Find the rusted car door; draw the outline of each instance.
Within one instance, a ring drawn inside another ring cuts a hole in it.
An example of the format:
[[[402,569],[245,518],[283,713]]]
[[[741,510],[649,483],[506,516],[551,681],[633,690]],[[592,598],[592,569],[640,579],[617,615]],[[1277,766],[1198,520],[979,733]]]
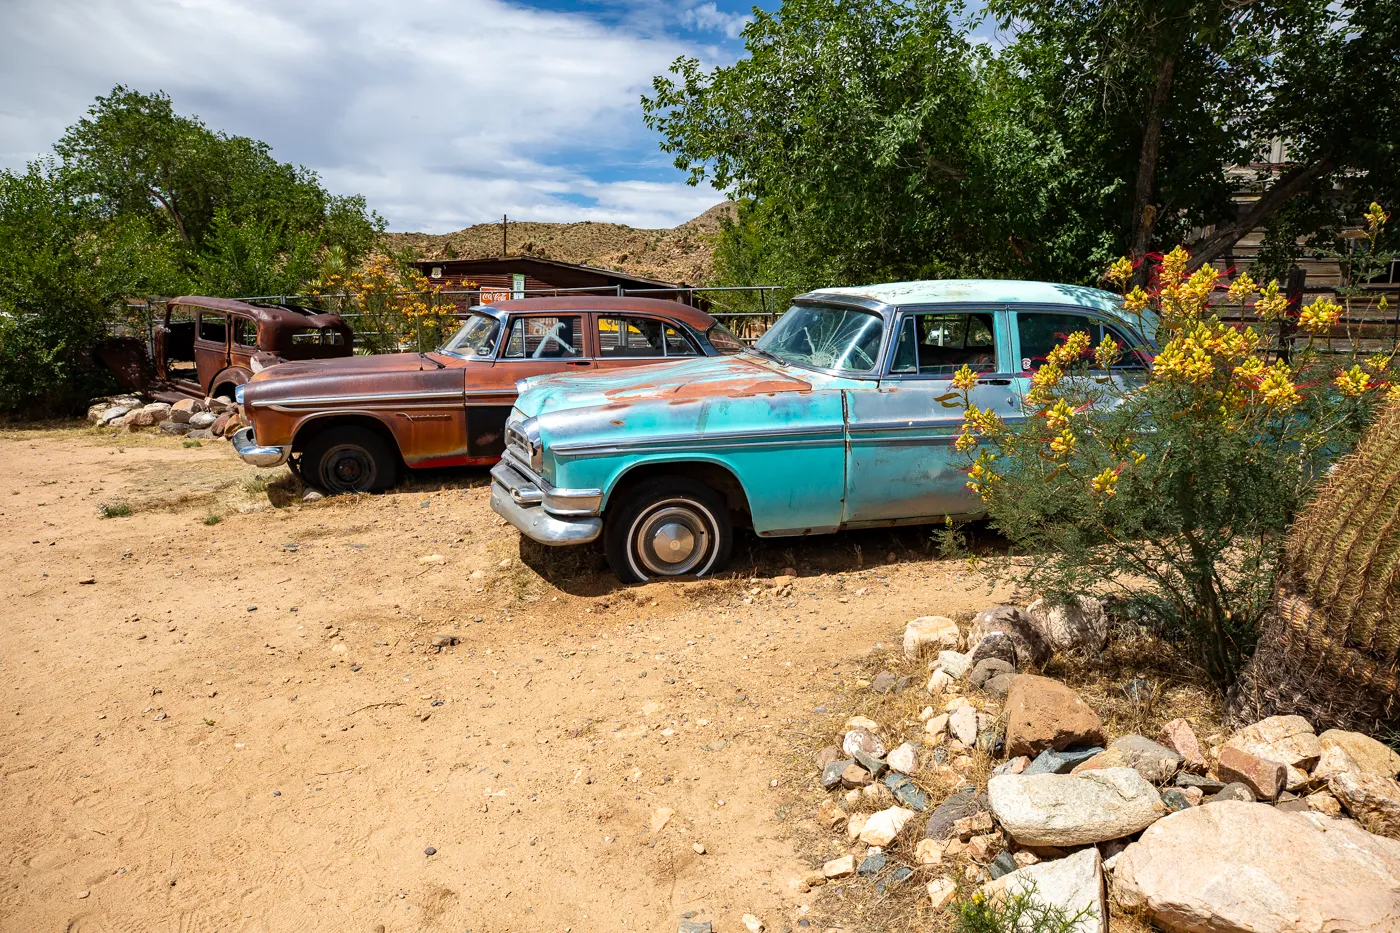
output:
[[[198,312],[194,344],[194,353],[199,387],[206,391],[212,388],[213,379],[228,366],[229,355],[228,340],[228,317],[224,313],[202,309]]]
[[[259,338],[257,323],[249,317],[238,315],[230,315],[229,357],[231,365],[252,370],[252,356],[257,353],[259,348],[258,342]]]
[[[971,392],[971,402],[1007,418],[1017,413],[1013,373],[1007,372],[1006,311],[995,308],[903,312],[898,319],[887,370],[877,386],[848,391],[848,456],[844,524],[932,521],[946,515],[959,516],[980,512],[981,504],[966,487],[967,458],[952,447],[963,421],[963,397],[952,385],[953,374],[965,364],[980,377]]]

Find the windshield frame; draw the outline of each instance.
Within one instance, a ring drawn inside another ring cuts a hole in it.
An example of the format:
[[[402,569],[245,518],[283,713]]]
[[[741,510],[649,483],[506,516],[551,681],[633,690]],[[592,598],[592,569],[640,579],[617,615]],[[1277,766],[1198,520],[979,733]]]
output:
[[[501,315],[493,314],[481,307],[473,307],[462,321],[461,326],[435,351],[459,359],[486,362],[494,362],[499,351],[504,325]],[[466,354],[456,350],[448,349],[448,345],[471,323],[473,318],[480,317],[495,323],[496,330],[491,342],[490,352],[486,354]]]
[[[767,348],[758,347],[765,337],[772,332],[773,326],[746,351],[770,360],[776,360],[779,364],[846,378],[878,381],[882,376],[891,337],[891,316],[889,307],[880,302],[856,300],[834,300],[827,296],[811,299],[793,298],[788,313],[797,308],[856,312],[871,316],[880,321],[881,336],[874,364],[869,370],[841,369],[816,365],[782,356]],[[774,323],[774,328],[782,318],[781,314]]]

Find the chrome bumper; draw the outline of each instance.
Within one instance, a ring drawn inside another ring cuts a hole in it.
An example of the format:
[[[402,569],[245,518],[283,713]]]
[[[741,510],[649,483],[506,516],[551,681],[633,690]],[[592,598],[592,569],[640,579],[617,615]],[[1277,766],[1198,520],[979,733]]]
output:
[[[236,432],[231,439],[236,453],[245,462],[258,467],[275,467],[287,463],[291,450],[291,446],[273,447],[262,447],[256,445],[253,427],[249,426]]]
[[[506,519],[523,534],[538,542],[549,545],[572,545],[589,543],[597,539],[602,532],[602,519],[594,515],[581,514],[562,517],[551,514],[544,504],[547,496],[538,483],[523,474],[505,459],[492,468],[491,508]]]

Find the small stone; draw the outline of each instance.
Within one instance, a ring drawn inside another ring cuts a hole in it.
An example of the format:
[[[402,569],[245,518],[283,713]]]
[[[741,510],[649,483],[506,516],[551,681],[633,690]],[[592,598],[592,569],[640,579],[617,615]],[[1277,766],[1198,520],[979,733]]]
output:
[[[934,744],[941,742],[946,735],[949,721],[949,714],[943,713],[929,719],[925,725],[925,732],[928,741]]]
[[[458,644],[458,637],[448,634],[438,634],[433,637],[431,641],[432,646],[438,648],[445,648]]]
[[[1183,760],[1181,755],[1157,743],[1138,735],[1129,735],[1116,740],[1103,752],[1081,763],[1072,770],[1076,773],[1108,767],[1131,767],[1151,783],[1160,785],[1165,783],[1177,773]]]
[[[1108,933],[1108,909],[1105,901],[1102,863],[1097,848],[1088,848],[1061,859],[1043,862],[1021,869],[989,882],[979,893],[988,900],[999,901],[1008,896],[1024,897],[1036,905],[1053,906],[1074,922],[1062,928],[1066,933]],[[1037,916],[1033,910],[1029,916]]]
[[[850,788],[856,788],[863,787],[871,783],[873,779],[871,774],[857,763],[853,762],[841,772],[840,780],[843,786]]]
[[[990,833],[994,826],[991,812],[983,811],[972,815],[956,820],[953,827],[954,834],[963,841],[967,841],[974,835]]]
[[[650,832],[654,835],[661,833],[668,824],[671,818],[674,814],[674,809],[666,807],[659,807],[654,810],[649,822]]]
[[[885,786],[891,790],[894,800],[904,807],[921,812],[927,809],[927,799],[923,791],[903,774],[893,772],[886,775],[885,780]]]
[[[432,846],[425,847],[424,854],[430,857],[436,854],[437,852],[436,848]]]
[[[1178,787],[1198,789],[1205,794],[1212,794],[1217,793],[1225,786],[1225,782],[1195,774],[1183,772],[1178,774],[1175,782]]]
[[[706,854],[706,848],[701,842],[696,842],[692,844],[693,851],[697,854],[702,855]]]
[[[1204,799],[1203,803],[1207,804],[1228,801],[1254,803],[1257,799],[1255,793],[1248,784],[1236,782],[1227,784],[1213,795]]]
[[[992,879],[996,879],[1019,869],[1014,855],[1008,850],[1002,850],[990,864],[988,870]]]
[[[1209,764],[1192,728],[1187,720],[1179,718],[1166,723],[1160,731],[1158,741],[1164,746],[1176,752],[1183,760],[1183,767],[1187,770],[1203,774]]]
[[[870,815],[859,835],[861,841],[873,846],[886,846],[897,838],[909,820],[915,816],[915,811],[899,807],[892,807]]]
[[[1001,846],[1001,836],[996,834],[983,834],[972,837],[968,842],[968,853],[970,858],[979,863],[985,863],[991,860],[992,856]]]
[[[924,838],[919,840],[915,846],[914,856],[917,863],[923,866],[940,864],[947,844],[940,840]]]
[[[191,414],[188,422],[193,428],[200,429],[209,429],[219,418],[218,414],[206,411]]]
[[[970,706],[962,706],[952,713],[949,719],[949,729],[952,735],[965,745],[971,746],[975,743],[977,736],[977,713],[975,708]]]
[[[744,914],[741,919],[742,922],[749,933],[763,933],[764,929],[764,925],[758,918],[751,914]]]
[[[1343,814],[1341,803],[1329,791],[1318,791],[1304,798],[1308,807],[1312,810],[1333,818],[1340,818]]]
[[[931,696],[938,696],[946,692],[953,682],[953,678],[944,669],[934,670],[924,690]]]
[[[1227,745],[1221,749],[1217,764],[1217,771],[1223,781],[1244,783],[1259,798],[1270,801],[1276,800],[1284,788],[1287,777],[1287,768],[1283,763],[1259,757],[1236,746]]]
[[[887,749],[871,729],[864,727],[857,727],[848,731],[843,738],[842,748],[845,754],[853,758],[858,750],[876,758],[883,758]]]
[[[1048,660],[1052,651],[1051,646],[1036,627],[1034,621],[1026,611],[1016,607],[998,606],[977,613],[969,624],[969,643],[977,646],[971,651],[973,664],[985,657],[998,656],[1017,667],[1024,664],[1042,665]],[[1009,643],[1010,654],[1005,653],[1005,643]],[[993,639],[992,635],[1000,635],[1002,639]]]
[[[1065,774],[1070,773],[1081,763],[1092,759],[1106,750],[1101,747],[1095,746],[1087,748],[1074,748],[1061,751],[1050,749],[1041,752],[1022,772],[1026,775],[1045,773]]]
[[[708,921],[701,922],[686,920],[679,922],[677,933],[713,933],[712,923]]]
[[[1191,802],[1181,790],[1172,788],[1161,791],[1161,798],[1169,813],[1187,809],[1192,806]]]
[[[855,873],[854,855],[846,855],[829,861],[822,866],[823,875],[827,880],[851,876]]]
[[[842,775],[847,768],[855,765],[854,759],[844,759],[830,762],[823,766],[821,778],[823,789],[830,791],[842,786]]]
[[[820,769],[824,769],[827,765],[840,759],[841,757],[841,751],[839,747],[835,745],[829,745],[824,747],[816,754],[815,759],[816,766]]]
[[[904,742],[886,755],[886,762],[891,769],[906,774],[914,774],[918,769],[918,750],[916,745],[910,742]]]
[[[873,733],[878,733],[880,727],[875,721],[863,716],[852,716],[845,724],[845,730],[865,729]]]
[[[951,878],[943,877],[929,882],[926,889],[932,909],[940,910],[948,906],[957,894],[957,885]]]
[[[817,821],[828,829],[837,829],[847,820],[848,814],[833,801],[829,799],[824,799],[818,803],[816,810]]]
[[[955,650],[962,644],[962,635],[956,623],[951,619],[940,616],[927,616],[915,619],[907,623],[903,638],[903,650],[906,658],[914,660],[926,651]]]
[[[302,501],[309,502],[319,501],[325,499],[325,494],[320,490],[313,488],[309,488],[302,494]]]
[[[848,838],[853,841],[859,838],[860,834],[868,819],[868,815],[858,813],[849,817],[847,822],[846,833]]]
[[[1186,799],[1191,806],[1199,806],[1203,801],[1205,795],[1201,788],[1197,787],[1181,787],[1177,788]]]
[[[985,693],[999,700],[1004,700],[1016,675],[1012,673],[1002,673],[991,677],[982,687]]]
[[[945,650],[938,653],[938,666],[954,680],[959,680],[963,678],[970,672],[972,665],[970,656],[956,651]]]
[[[968,678],[969,683],[972,687],[981,689],[994,677],[1006,674],[1015,674],[1015,667],[1011,664],[998,658],[986,658],[976,663],[972,668]]]
[[[881,695],[893,693],[898,679],[894,674],[888,671],[881,671],[876,676],[870,687],[872,692]]]
[[[1041,861],[1040,857],[1030,850],[1022,849],[1014,853],[1014,862],[1018,868],[1022,868],[1037,864]]]
[[[862,860],[858,868],[858,874],[867,877],[873,876],[886,866],[888,859],[880,849],[871,849],[869,854]]]
[[[854,754],[854,758],[857,764],[866,770],[873,778],[879,778],[887,769],[887,765],[885,761],[877,757],[869,755],[862,751],[857,750]]]

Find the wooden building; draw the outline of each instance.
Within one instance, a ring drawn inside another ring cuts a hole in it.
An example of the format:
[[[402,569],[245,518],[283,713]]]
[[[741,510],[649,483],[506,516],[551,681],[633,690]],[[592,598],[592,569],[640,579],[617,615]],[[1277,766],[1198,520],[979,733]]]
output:
[[[530,256],[516,256],[501,258],[424,260],[416,263],[419,272],[442,291],[443,298],[451,301],[464,310],[472,305],[516,298],[569,294],[621,295],[628,294],[697,303],[685,286],[595,267]]]

